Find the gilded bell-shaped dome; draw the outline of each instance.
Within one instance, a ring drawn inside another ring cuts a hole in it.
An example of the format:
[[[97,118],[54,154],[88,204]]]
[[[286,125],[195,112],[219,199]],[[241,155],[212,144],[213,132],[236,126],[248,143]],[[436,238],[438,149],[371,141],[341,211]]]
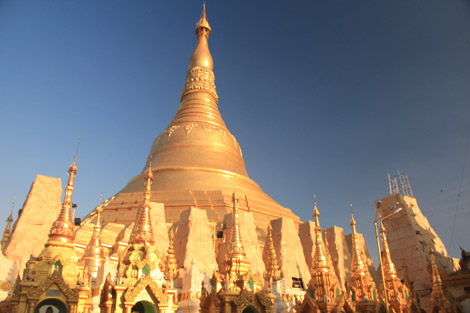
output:
[[[120,209],[127,210],[139,202],[145,186],[144,176],[149,166],[154,174],[151,201],[164,203],[166,220],[178,220],[181,211],[193,206],[207,210],[209,219],[218,220],[231,211],[232,193],[236,192],[244,201],[240,201],[239,209],[249,209],[255,214],[255,221],[258,226],[265,228],[269,220],[283,216],[299,220],[297,216],[271,199],[247,174],[244,161],[239,143],[226,127],[218,108],[218,96],[216,91],[212,57],[209,50],[208,39],[211,31],[204,8],[201,18],[196,26],[197,45],[191,57],[178,111],[168,126],[154,141],[142,173],[133,178],[115,197],[106,207],[102,217],[107,221],[127,223],[133,221],[133,215],[116,213]]]

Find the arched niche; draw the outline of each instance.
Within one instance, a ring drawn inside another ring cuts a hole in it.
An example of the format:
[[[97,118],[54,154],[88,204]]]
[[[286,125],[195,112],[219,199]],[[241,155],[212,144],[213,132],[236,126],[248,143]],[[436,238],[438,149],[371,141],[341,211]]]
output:
[[[134,313],[158,313],[159,311],[157,307],[152,303],[148,301],[139,301],[132,307],[131,312]]]
[[[49,298],[40,302],[35,308],[34,313],[68,313],[67,305],[65,303],[58,299],[54,298]]]
[[[249,306],[245,308],[242,312],[243,313],[260,313],[256,308],[252,306]]]

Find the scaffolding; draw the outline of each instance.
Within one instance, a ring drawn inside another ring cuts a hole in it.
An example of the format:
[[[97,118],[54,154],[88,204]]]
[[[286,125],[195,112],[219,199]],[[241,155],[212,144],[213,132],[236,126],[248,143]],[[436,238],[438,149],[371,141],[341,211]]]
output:
[[[404,174],[403,174],[399,171],[396,172],[399,173],[395,176],[391,176],[389,172],[387,177],[388,181],[388,190],[390,195],[399,194],[406,196],[414,197],[413,192],[408,175]]]

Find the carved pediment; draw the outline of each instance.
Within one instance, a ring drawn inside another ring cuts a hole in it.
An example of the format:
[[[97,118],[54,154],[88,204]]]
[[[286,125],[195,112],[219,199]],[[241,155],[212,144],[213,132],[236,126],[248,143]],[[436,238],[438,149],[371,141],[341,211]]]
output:
[[[78,301],[78,294],[77,290],[70,289],[61,276],[58,271],[53,272],[47,279],[36,287],[31,288],[28,292],[27,297],[30,298],[38,298],[47,290],[54,284],[58,286],[59,290],[63,293],[68,301]]]
[[[127,289],[124,295],[125,302],[134,302],[136,297],[145,289],[158,300],[159,303],[166,304],[169,302],[169,297],[162,288],[158,286],[156,282],[155,282],[149,274],[143,278],[139,280],[137,284],[132,288]]]

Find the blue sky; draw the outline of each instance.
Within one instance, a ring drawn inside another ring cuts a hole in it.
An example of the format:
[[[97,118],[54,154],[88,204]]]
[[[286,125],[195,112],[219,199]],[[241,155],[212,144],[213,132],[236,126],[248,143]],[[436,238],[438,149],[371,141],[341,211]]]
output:
[[[468,250],[470,215],[469,155],[464,169],[465,152],[470,130],[470,31],[470,2],[466,0],[446,1],[439,0],[339,1],[207,1],[208,19],[213,31],[209,43],[213,57],[220,111],[228,127],[240,143],[250,176],[271,196],[282,205],[290,208],[304,220],[311,218],[314,192],[317,196],[322,227],[341,226],[349,233],[349,203],[353,204],[359,231],[365,233],[371,250],[375,251],[373,243],[374,200],[387,196],[385,176],[398,170],[410,176],[419,205],[453,256],[459,257],[459,244]],[[62,178],[63,184],[79,138],[78,169],[74,202],[78,204],[77,216],[83,216],[99,203],[100,193],[109,198],[142,170],[153,139],[166,127],[177,110],[189,59],[195,44],[194,27],[201,13],[202,1],[80,1],[0,1],[0,228],[10,212],[13,197],[17,197],[15,211],[21,207],[36,173]],[[455,219],[455,231],[450,244]]]

